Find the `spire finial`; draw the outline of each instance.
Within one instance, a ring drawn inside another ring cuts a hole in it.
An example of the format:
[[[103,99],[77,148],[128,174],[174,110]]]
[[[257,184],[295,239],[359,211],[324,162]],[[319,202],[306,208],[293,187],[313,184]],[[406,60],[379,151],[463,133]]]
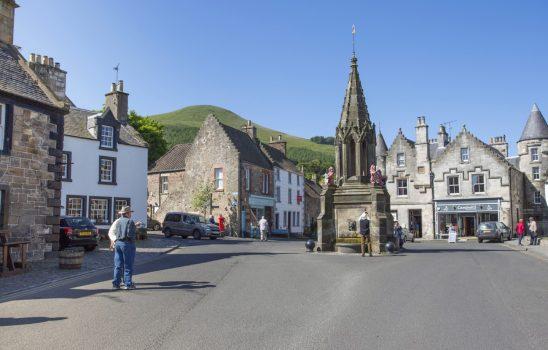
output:
[[[352,26],[352,38],[353,52],[352,57],[355,58],[355,39],[356,29],[354,23]]]
[[[538,112],[539,110],[538,105],[535,103],[534,102],[531,112]]]

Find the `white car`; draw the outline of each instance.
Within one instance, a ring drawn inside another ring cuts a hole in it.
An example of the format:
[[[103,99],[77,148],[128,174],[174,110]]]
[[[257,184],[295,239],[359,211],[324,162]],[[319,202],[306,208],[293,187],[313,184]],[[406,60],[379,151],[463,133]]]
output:
[[[406,228],[402,228],[403,232],[404,239],[405,241],[409,241],[414,242],[414,236],[413,232],[410,231]]]

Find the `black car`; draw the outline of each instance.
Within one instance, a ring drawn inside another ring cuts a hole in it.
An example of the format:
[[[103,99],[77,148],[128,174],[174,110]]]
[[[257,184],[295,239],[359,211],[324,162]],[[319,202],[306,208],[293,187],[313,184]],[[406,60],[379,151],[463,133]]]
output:
[[[97,246],[100,239],[99,231],[89,219],[85,217],[71,217],[63,216],[60,221],[60,249],[63,249],[67,247],[78,246],[84,247],[86,251],[93,251]]]
[[[511,239],[511,231],[504,223],[500,222],[491,221],[489,222],[484,222],[480,223],[476,233],[476,237],[478,238],[478,242],[481,243],[485,240],[489,240],[491,241],[496,240],[500,242]]]

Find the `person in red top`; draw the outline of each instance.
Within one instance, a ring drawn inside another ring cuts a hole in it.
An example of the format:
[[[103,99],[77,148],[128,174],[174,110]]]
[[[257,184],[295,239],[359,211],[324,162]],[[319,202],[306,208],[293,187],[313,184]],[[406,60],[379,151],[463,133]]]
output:
[[[221,213],[218,218],[218,221],[219,231],[221,235],[224,234],[225,227],[224,222],[225,224],[225,218],[224,218]]]
[[[524,235],[525,231],[525,226],[523,218],[522,220],[521,218],[515,228],[518,239],[518,245],[522,246],[522,239]]]

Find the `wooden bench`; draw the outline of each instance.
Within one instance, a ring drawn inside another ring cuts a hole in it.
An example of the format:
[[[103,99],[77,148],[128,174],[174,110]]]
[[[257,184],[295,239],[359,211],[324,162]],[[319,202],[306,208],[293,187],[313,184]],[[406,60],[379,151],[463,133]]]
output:
[[[8,242],[6,236],[7,238],[8,231],[0,231],[0,247],[2,251],[2,263],[0,273],[0,277],[12,275],[24,272],[27,270],[27,256],[28,246],[30,243],[30,241],[16,241]],[[18,250],[19,251],[21,262],[15,262],[12,257],[11,253],[12,249]]]

